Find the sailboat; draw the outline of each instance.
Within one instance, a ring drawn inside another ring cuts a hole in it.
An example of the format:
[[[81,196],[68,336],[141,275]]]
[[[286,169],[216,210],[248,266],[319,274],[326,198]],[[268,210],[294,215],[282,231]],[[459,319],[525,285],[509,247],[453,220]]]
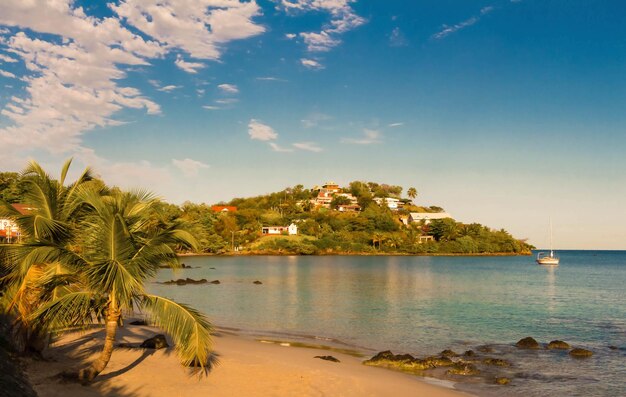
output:
[[[559,265],[559,258],[555,256],[553,249],[552,228],[552,222],[550,218],[550,250],[549,254],[545,252],[538,252],[536,260],[537,264],[542,265],[551,266],[555,266]]]

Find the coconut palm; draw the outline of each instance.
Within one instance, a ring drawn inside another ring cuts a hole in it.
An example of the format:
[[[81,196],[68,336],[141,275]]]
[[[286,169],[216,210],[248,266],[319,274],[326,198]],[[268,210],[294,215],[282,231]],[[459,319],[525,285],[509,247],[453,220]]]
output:
[[[407,194],[409,198],[414,199],[416,198],[418,194],[417,190],[413,187],[411,187],[407,190]]]
[[[76,181],[66,186],[66,178],[72,161],[68,160],[63,166],[59,180],[52,179],[37,162],[31,161],[22,173],[26,191],[24,203],[31,209],[28,213],[22,214],[6,202],[0,205],[0,216],[12,217],[19,227],[22,237],[19,244],[8,244],[1,246],[5,274],[2,281],[6,290],[2,297],[2,306],[13,318],[13,333],[18,346],[31,353],[40,354],[45,345],[45,336],[41,328],[31,321],[31,313],[39,306],[63,293],[66,286],[73,281],[74,277],[67,269],[68,264],[80,262],[75,251],[77,226],[85,212],[79,193],[92,179],[91,170],[87,167]]]
[[[92,381],[107,365],[113,351],[117,329],[123,313],[138,309],[147,314],[150,320],[169,334],[174,341],[183,365],[206,369],[211,349],[211,325],[204,315],[189,307],[169,299],[150,294],[145,289],[145,282],[156,274],[160,264],[167,264],[175,268],[180,265],[173,247],[179,244],[195,247],[195,238],[175,224],[168,227],[155,227],[151,219],[157,200],[148,193],[128,193],[116,191],[104,196],[92,190],[84,190],[82,199],[93,211],[82,221],[81,228],[83,235],[81,257],[84,262],[74,268],[85,287],[69,292],[42,306],[33,316],[49,329],[66,329],[70,327],[83,326],[96,318],[95,313],[103,313],[106,333],[103,349],[99,357],[78,373],[78,378],[84,382]]]

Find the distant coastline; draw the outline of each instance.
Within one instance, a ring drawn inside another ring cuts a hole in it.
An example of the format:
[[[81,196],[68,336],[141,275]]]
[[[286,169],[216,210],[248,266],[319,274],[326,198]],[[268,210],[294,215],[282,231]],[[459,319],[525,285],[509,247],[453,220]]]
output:
[[[407,253],[373,253],[363,252],[359,253],[355,252],[334,252],[314,254],[309,255],[303,254],[274,251],[253,251],[249,252],[223,253],[178,253],[178,257],[225,257],[248,256],[386,256],[409,256],[432,257],[484,257],[517,256],[532,256],[532,252],[516,253],[512,252],[508,253],[419,253],[415,254]]]

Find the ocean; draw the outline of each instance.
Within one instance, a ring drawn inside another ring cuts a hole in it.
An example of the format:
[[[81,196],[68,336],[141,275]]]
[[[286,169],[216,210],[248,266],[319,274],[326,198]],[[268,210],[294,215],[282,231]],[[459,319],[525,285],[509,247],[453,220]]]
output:
[[[163,269],[148,290],[191,305],[207,314],[214,324],[276,339],[301,340],[353,348],[369,355],[382,350],[426,356],[449,348],[459,353],[487,344],[493,351],[489,356],[510,360],[514,365],[498,370],[513,381],[508,386],[497,386],[486,380],[457,382],[457,388],[481,396],[501,395],[530,396],[626,396],[626,251],[558,251],[562,263],[554,269],[536,265],[533,257],[522,256],[502,257],[324,256],[185,257],[181,261],[192,268],[174,271]],[[594,351],[593,358],[573,359],[564,351],[520,351],[514,347],[515,341],[530,335],[542,343],[557,339]],[[185,285],[165,285],[155,282],[187,277],[197,279],[219,280],[221,284]]]

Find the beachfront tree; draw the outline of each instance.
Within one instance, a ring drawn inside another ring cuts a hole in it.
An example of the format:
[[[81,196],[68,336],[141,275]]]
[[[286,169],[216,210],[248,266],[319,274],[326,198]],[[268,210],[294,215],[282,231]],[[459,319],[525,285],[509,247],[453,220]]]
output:
[[[408,197],[412,199],[412,200],[416,198],[418,194],[417,190],[413,187],[410,187],[407,191],[407,193]]]
[[[67,267],[79,261],[75,248],[78,241],[77,227],[86,212],[78,193],[89,185],[97,191],[102,185],[92,181],[91,169],[86,168],[74,183],[65,185],[68,172],[72,161],[68,159],[63,166],[59,180],[52,179],[37,162],[31,161],[20,176],[24,189],[22,201],[28,209],[24,214],[4,201],[0,206],[0,217],[11,217],[17,224],[21,232],[20,242],[16,244],[8,244],[0,246],[2,251],[4,272],[3,282],[4,292],[0,306],[13,318],[12,332],[17,346],[23,350],[35,354],[40,354],[46,344],[46,336],[42,328],[32,321],[32,314],[36,308],[51,300],[55,299],[64,293],[69,283],[77,281]]]
[[[76,374],[81,382],[90,382],[108,365],[114,346],[117,329],[123,314],[138,309],[146,313],[150,321],[168,333],[173,339],[182,364],[206,371],[210,355],[212,326],[204,315],[192,308],[169,299],[150,294],[145,289],[145,282],[156,275],[160,265],[166,264],[174,268],[180,267],[174,247],[181,244],[192,247],[196,245],[195,238],[176,223],[165,227],[155,227],[150,217],[158,200],[146,193],[114,192],[108,196],[92,191],[85,191],[82,198],[92,212],[81,222],[81,231],[84,237],[80,255],[83,262],[74,268],[86,287],[68,293],[44,305],[35,313],[34,318],[50,329],[56,330],[86,325],[96,319],[93,313],[101,313],[105,321],[106,335],[102,352],[96,360]]]

